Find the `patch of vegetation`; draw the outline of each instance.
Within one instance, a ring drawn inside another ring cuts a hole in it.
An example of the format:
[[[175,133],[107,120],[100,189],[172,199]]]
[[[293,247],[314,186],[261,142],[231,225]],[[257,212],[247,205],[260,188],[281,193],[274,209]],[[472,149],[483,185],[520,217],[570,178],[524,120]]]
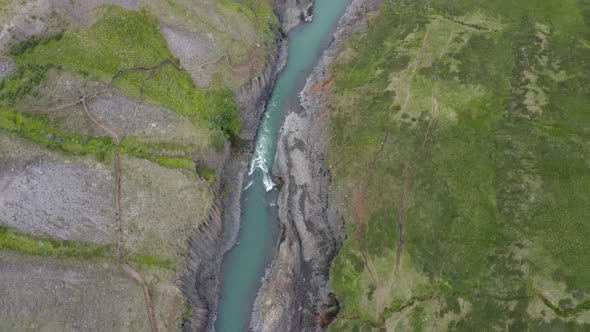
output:
[[[150,156],[145,159],[153,161],[164,167],[175,168],[189,170],[194,170],[194,162],[192,159],[184,157],[157,156],[154,157]]]
[[[220,153],[224,151],[226,141],[225,138],[224,134],[220,131],[213,131],[211,135],[211,144],[215,150],[216,152]],[[233,136],[231,138],[233,142]]]
[[[126,10],[117,6],[107,6],[105,10],[104,16],[88,29],[77,32],[65,32],[60,39],[55,38],[27,45],[26,50],[14,57],[20,66],[46,65],[50,63],[91,76],[108,83],[120,70],[139,67],[146,68],[156,66],[166,60],[174,58],[168,49],[166,42],[160,32],[158,21],[145,9],[138,12]],[[146,101],[188,116],[196,122],[209,121],[209,123],[220,128],[228,135],[237,134],[240,124],[238,111],[229,90],[206,91],[195,86],[188,72],[177,70],[173,65],[167,65],[150,72],[135,72],[119,77],[115,82],[115,86],[129,96],[138,96],[141,90]]]
[[[453,305],[460,319],[442,329],[469,331],[495,326],[503,330],[511,322],[525,328],[548,329],[557,323],[534,316],[528,308],[542,300],[522,290],[527,278],[541,278],[565,284],[568,291],[590,292],[590,268],[584,261],[590,246],[590,225],[586,222],[590,196],[589,106],[590,101],[590,49],[577,40],[590,40],[590,12],[577,1],[485,2],[435,0],[406,2],[386,1],[364,30],[349,39],[333,67],[334,82],[330,99],[330,169],[333,176],[336,204],[346,206],[348,238],[331,268],[331,286],[340,299],[342,310],[332,329],[337,330],[364,330],[374,328],[369,322],[381,322],[375,307],[378,293],[365,265],[357,241],[356,207],[351,200],[388,130],[388,138],[371,174],[363,207],[368,217],[368,231],[361,227],[361,246],[383,290],[384,315],[387,319],[401,302],[428,292],[456,292],[469,310]],[[398,248],[398,226],[403,188],[408,171],[411,175],[402,210],[404,230],[400,270],[396,272],[396,252]],[[434,330],[434,320],[422,320],[429,312],[417,310],[403,318],[405,326]],[[582,330],[586,326],[578,315],[588,307],[582,299],[572,307],[582,309],[570,315],[553,310],[559,316],[570,317],[569,327]],[[433,115],[434,119],[425,144],[425,136]],[[507,303],[518,302],[516,308]]]
[[[217,2],[248,17],[256,26],[268,39],[272,40],[273,34],[274,31],[278,30],[279,23],[277,18],[274,14],[272,6],[272,1],[266,0],[217,0]]]
[[[97,138],[89,136],[80,136],[68,133],[46,125],[39,115],[21,113],[10,107],[0,106],[0,128],[12,132],[50,149],[56,150],[70,154],[77,155],[94,155],[100,161],[105,161],[112,153],[114,145],[112,141],[109,137],[103,137]]]
[[[15,105],[19,97],[26,95],[32,92],[33,88],[40,84],[45,79],[47,72],[55,66],[50,63],[45,64],[38,64],[34,65],[28,64],[18,67],[16,71],[0,82],[0,100],[9,105]]]
[[[215,170],[210,167],[206,164],[204,163],[200,163],[197,168],[197,172],[203,179],[207,181],[211,181],[215,178],[215,174],[216,174]]]
[[[110,160],[114,147],[114,143],[110,137],[96,137],[71,134],[47,125],[42,115],[30,114],[19,112],[10,107],[0,106],[0,128],[16,134],[50,149],[73,155],[92,155],[99,161],[104,162]],[[149,160],[166,167],[193,170],[194,162],[190,156],[190,148],[179,144],[153,144],[143,143],[130,138],[121,141],[120,152],[135,157]]]
[[[102,245],[84,242],[68,240],[61,240],[49,237],[37,236],[32,235],[21,232],[11,227],[0,225],[0,251],[4,250],[15,251],[31,255],[78,258],[82,259],[105,258],[109,258],[112,256],[111,245]],[[174,262],[149,255],[136,255],[129,258],[132,262],[148,266],[154,266],[170,270],[174,269]]]
[[[173,168],[192,170],[194,169],[194,162],[190,156],[191,151],[189,147],[180,144],[162,143],[149,144],[138,141],[132,138],[126,138],[122,140],[120,147],[120,152],[139,158],[146,159],[166,167]]]
[[[130,257],[131,261],[139,264],[158,267],[171,270],[174,266],[173,262],[169,260],[165,260],[149,255],[139,255]]]
[[[11,250],[33,255],[64,257],[76,257],[86,259],[100,257],[108,257],[110,254],[110,246],[106,245],[100,245],[67,240],[59,240],[47,237],[42,237],[34,236],[22,233],[14,229],[0,225],[0,250]]]
[[[36,47],[37,46],[46,44],[52,41],[59,41],[63,36],[63,32],[61,32],[56,34],[47,36],[39,36],[35,35],[31,36],[24,40],[12,46],[10,50],[10,56],[21,56],[26,52]]]
[[[582,312],[590,309],[590,299],[586,299],[578,303],[574,306],[567,308],[563,308],[559,305],[554,304],[544,296],[537,290],[533,290],[534,294],[541,299],[546,306],[556,313],[559,317],[570,317],[575,316]]]

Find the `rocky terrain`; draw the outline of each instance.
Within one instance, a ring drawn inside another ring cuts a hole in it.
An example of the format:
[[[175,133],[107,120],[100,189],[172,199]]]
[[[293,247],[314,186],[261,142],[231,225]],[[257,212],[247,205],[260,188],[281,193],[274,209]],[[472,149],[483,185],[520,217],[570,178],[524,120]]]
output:
[[[272,89],[276,75],[285,63],[287,43],[283,35],[306,18],[307,9],[312,6],[311,1],[285,2],[278,0],[274,4],[281,26],[282,34],[276,34],[277,50],[269,59],[258,75],[236,90],[233,95],[241,111],[242,127],[239,136],[238,148],[224,166],[219,189],[224,195],[209,217],[209,222],[203,224],[195,234],[191,236],[187,271],[182,278],[184,292],[188,294],[195,308],[193,316],[184,321],[189,330],[213,330],[218,299],[219,283],[223,254],[235,244],[240,225],[240,202],[244,178],[248,168],[250,157],[259,123],[265,109],[265,103]]]
[[[196,332],[213,326],[217,301],[218,279],[223,253],[233,245],[239,226],[239,205],[242,182],[265,101],[286,54],[285,33],[312,15],[312,1],[254,1],[247,7],[237,1],[174,1],[138,0],[84,1],[38,0],[30,1],[0,0],[0,124],[0,262],[3,272],[2,292],[5,309],[0,313],[3,327],[12,330],[38,329],[51,330],[175,330],[179,327]],[[237,133],[230,113],[212,118],[200,111],[204,99],[213,100],[208,113],[223,112],[218,103],[228,104],[226,91],[230,89],[242,123]],[[223,136],[231,131],[233,152],[230,157],[230,143]],[[188,109],[191,101],[197,104],[197,111]],[[132,38],[122,41],[118,34]]]
[[[417,1],[350,0],[332,40],[300,93],[300,105],[287,113],[278,141],[273,175],[278,191],[279,240],[255,301],[250,327],[255,331],[392,331],[501,330],[588,331],[590,324],[587,208],[590,204],[588,129],[590,11],[584,1]],[[240,199],[256,132],[276,77],[287,60],[287,33],[300,23],[313,19],[313,0],[0,0],[0,331],[104,331],[212,331],[215,324],[223,256],[235,243],[240,226]]]
[[[2,252],[0,262],[2,286],[0,290],[2,304],[0,328],[5,331],[41,330],[45,331],[132,330],[150,330],[145,316],[142,292],[131,280],[109,261],[93,264],[86,264],[74,259],[57,259],[49,257],[28,256],[12,252]],[[167,329],[173,329],[172,325]]]
[[[310,19],[313,15],[313,0],[275,0],[275,8],[280,18],[282,31],[286,33],[294,27],[302,22]]]
[[[367,13],[375,9],[379,1],[352,0],[339,23],[332,42],[320,59],[301,94],[301,108],[289,113],[282,128],[278,143],[273,175],[282,179],[283,185],[280,190],[278,202],[281,231],[277,252],[264,278],[265,282],[257,296],[251,327],[256,331],[312,331],[325,329],[339,312],[338,300],[330,291],[328,281],[330,265],[346,236],[343,217],[339,211],[330,205],[330,175],[326,166],[327,146],[326,134],[329,112],[326,103],[326,97],[330,87],[329,67],[344,40],[352,33],[366,24]]]
[[[202,305],[215,311],[217,279],[222,255],[211,249],[231,247],[231,236],[222,242],[221,218],[237,220],[241,179],[248,161],[249,142],[254,136],[264,102],[279,66],[280,48],[284,47],[270,1],[255,1],[246,9],[237,1],[63,1],[55,0],[20,1],[0,0],[0,188],[0,262],[2,266],[3,328],[11,330],[114,330],[121,331],[199,329],[211,320]],[[229,136],[233,136],[238,153],[229,162]],[[233,108],[239,111],[242,131],[235,132]],[[224,202],[215,199],[224,191],[232,193]],[[124,36],[136,36],[127,42],[119,37]],[[81,310],[92,314],[75,314]]]

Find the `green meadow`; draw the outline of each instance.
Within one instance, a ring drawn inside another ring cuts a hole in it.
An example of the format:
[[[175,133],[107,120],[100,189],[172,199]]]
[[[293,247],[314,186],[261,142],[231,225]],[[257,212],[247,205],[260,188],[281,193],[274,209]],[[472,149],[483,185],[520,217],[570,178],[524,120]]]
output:
[[[583,1],[499,1],[477,2],[465,0],[384,1],[378,12],[369,16],[367,28],[355,34],[343,47],[333,67],[334,82],[330,99],[331,107],[329,165],[333,178],[334,204],[341,206],[346,214],[348,238],[331,268],[331,288],[341,301],[341,312],[331,327],[332,331],[401,330],[423,331],[444,330],[582,331],[590,329],[590,259],[590,60],[590,3]],[[352,201],[368,171],[370,175],[362,208]],[[403,226],[400,266],[396,268],[400,218]],[[387,133],[387,139],[373,167],[368,166]],[[355,209],[364,209],[368,226],[363,226]]]

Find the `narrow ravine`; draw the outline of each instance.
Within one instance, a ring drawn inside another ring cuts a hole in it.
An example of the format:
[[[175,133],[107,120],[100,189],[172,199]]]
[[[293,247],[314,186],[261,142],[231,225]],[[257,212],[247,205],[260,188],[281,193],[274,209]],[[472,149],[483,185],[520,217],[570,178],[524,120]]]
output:
[[[236,245],[227,253],[223,264],[222,285],[216,323],[216,332],[230,332],[247,330],[255,296],[265,269],[269,263],[278,239],[277,225],[276,188],[270,173],[274,160],[278,133],[286,111],[297,106],[299,100],[298,95],[323,50],[328,46],[339,18],[343,13],[349,0],[315,0],[313,20],[294,29],[288,34],[289,46],[287,64],[278,76],[258,131],[255,148],[242,197],[242,204],[240,228]]]

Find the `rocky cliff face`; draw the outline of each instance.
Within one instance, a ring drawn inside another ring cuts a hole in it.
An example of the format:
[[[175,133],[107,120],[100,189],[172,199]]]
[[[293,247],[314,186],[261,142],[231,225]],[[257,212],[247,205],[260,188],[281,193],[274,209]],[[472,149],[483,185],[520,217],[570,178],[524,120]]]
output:
[[[267,97],[270,93],[281,61],[279,60],[282,49],[286,49],[286,43],[277,36],[279,40],[279,45],[276,53],[268,59],[266,65],[258,75],[234,91],[233,98],[239,106],[242,123],[240,134],[240,138],[251,141],[255,138],[259,122],[264,111],[264,103]]]
[[[265,109],[265,103],[272,90],[277,75],[285,62],[287,54],[287,43],[282,34],[277,34],[276,39],[277,50],[266,62],[265,66],[256,76],[234,91],[233,97],[239,107],[242,123],[239,139],[245,142],[236,155],[226,159],[219,191],[227,194],[211,212],[211,217],[191,236],[189,253],[187,259],[187,269],[182,279],[182,288],[187,297],[192,308],[193,315],[184,319],[183,328],[187,331],[213,331],[218,302],[219,280],[223,256],[219,254],[229,250],[235,242],[240,225],[240,202],[244,179],[259,124]],[[312,1],[276,0],[275,11],[279,17],[283,32],[288,31],[307,17],[306,12],[311,10]]]
[[[218,192],[225,192],[225,197],[217,201],[212,208],[208,219],[195,233],[190,236],[187,260],[187,268],[181,280],[183,292],[192,308],[192,316],[186,317],[183,323],[183,331],[210,331],[214,330],[215,316],[218,302],[219,280],[224,253],[232,247],[236,240],[240,221],[240,202],[244,177],[247,170],[252,146],[261,117],[264,111],[265,101],[270,93],[277,73],[280,68],[281,58],[286,46],[284,41],[277,36],[279,46],[273,57],[268,60],[264,69],[255,77],[235,91],[233,96],[239,107],[242,121],[242,128],[238,138],[247,143],[233,156],[227,154]]]
[[[25,94],[13,103],[17,110],[40,110],[69,103],[96,92],[84,105],[76,104],[47,113],[27,135],[12,125],[16,116],[8,117],[7,98],[0,96],[0,114],[4,115],[0,124],[0,256],[4,278],[0,285],[4,310],[0,310],[0,331],[43,327],[48,330],[114,330],[143,331],[147,329],[146,305],[140,286],[113,264],[111,249],[122,228],[125,252],[133,264],[142,267],[141,273],[152,292],[159,330],[175,330],[184,312],[184,296],[192,303],[192,317],[184,321],[186,329],[201,331],[211,321],[209,312],[215,312],[217,297],[217,279],[223,251],[228,248],[239,224],[239,203],[243,174],[248,162],[248,145],[231,160],[228,146],[223,150],[213,146],[210,130],[168,107],[154,105],[140,97],[122,94],[119,87],[109,86],[97,78],[66,66],[56,66],[45,74],[44,79],[30,86],[36,94]],[[214,84],[230,89],[242,84],[233,95],[240,108],[244,129],[240,136],[244,141],[254,138],[265,100],[279,67],[283,46],[281,36],[277,33],[277,49],[257,76],[250,78],[264,60],[255,54],[267,46],[268,35],[246,15],[214,0],[197,0],[183,3],[181,8],[162,1],[140,0],[39,0],[9,1],[0,4],[0,80],[25,67],[11,52],[11,47],[23,41],[33,49],[41,37],[63,40],[61,32],[79,35],[90,30],[103,13],[114,8],[128,19],[116,21],[129,22],[142,7],[150,13],[150,20],[139,21],[155,28],[153,33],[145,33],[166,45],[171,55],[192,78],[195,84],[206,94],[217,88],[209,86],[213,76],[221,78]],[[128,141],[146,148],[141,152],[121,149],[121,229],[114,224],[114,184],[111,144],[105,130],[91,121],[89,113],[105,126],[124,133],[123,146]],[[138,66],[144,69],[153,63],[133,62],[142,57],[130,46],[120,67],[106,75],[118,75],[117,70]],[[194,172],[202,163],[216,171],[215,178],[222,181],[206,181]],[[61,146],[75,141],[76,147],[102,142],[100,148],[82,153]],[[46,293],[46,275],[55,275],[59,287]],[[148,154],[170,160],[183,162],[167,164],[146,159]],[[213,191],[220,192],[220,188],[228,192],[227,200],[212,199]],[[185,274],[180,272],[186,246],[190,246]],[[77,307],[68,302],[72,296],[90,300]],[[93,261],[78,253],[77,246],[88,247]],[[15,248],[6,245],[13,237],[25,244]],[[142,52],[157,48],[145,41],[138,49]],[[110,43],[96,44],[98,50],[116,48]],[[75,246],[67,261],[59,255]],[[98,36],[108,40],[111,29]],[[70,277],[74,270],[80,277]],[[178,288],[179,276],[183,293]]]
[[[266,282],[261,289],[256,300],[251,327],[256,331],[313,331],[325,329],[339,311],[337,298],[329,292],[328,275],[331,260],[335,257],[345,238],[344,220],[341,214],[329,204],[330,175],[326,167],[327,140],[325,132],[329,116],[325,98],[330,86],[329,67],[343,41],[354,31],[365,24],[366,12],[377,7],[378,0],[352,0],[340,22],[332,43],[324,53],[301,94],[301,108],[287,115],[278,143],[277,155],[273,172],[285,182],[279,194],[279,216],[281,227],[280,241],[272,264],[265,277]]]
[[[311,19],[313,12],[313,0],[275,0],[274,3],[275,9],[278,15],[281,22],[281,27],[283,32],[287,33],[291,29],[303,21]]]
[[[187,298],[192,309],[192,315],[185,317],[182,328],[186,331],[204,331],[209,323],[212,312],[216,306],[217,288],[217,283],[216,276],[219,272],[219,268],[220,260],[217,256],[217,249],[221,241],[223,226],[217,201],[212,208],[208,220],[200,226],[198,230],[189,237],[189,252],[187,258],[187,269],[181,279],[182,291]],[[211,264],[214,262],[218,264]]]

